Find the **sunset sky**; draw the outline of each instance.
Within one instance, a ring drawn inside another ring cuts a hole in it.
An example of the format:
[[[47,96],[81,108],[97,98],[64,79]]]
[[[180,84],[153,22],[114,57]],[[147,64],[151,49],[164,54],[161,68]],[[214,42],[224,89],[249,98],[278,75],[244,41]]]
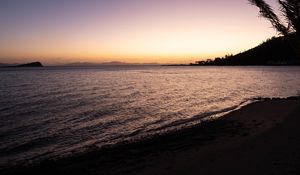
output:
[[[16,62],[20,63],[38,60],[46,64],[57,64],[73,62],[96,62],[119,61],[141,63],[187,63],[202,59],[211,58],[229,53],[237,53],[253,47],[276,34],[269,23],[264,18],[258,18],[258,9],[250,5],[247,0],[0,0],[0,62],[12,63]]]

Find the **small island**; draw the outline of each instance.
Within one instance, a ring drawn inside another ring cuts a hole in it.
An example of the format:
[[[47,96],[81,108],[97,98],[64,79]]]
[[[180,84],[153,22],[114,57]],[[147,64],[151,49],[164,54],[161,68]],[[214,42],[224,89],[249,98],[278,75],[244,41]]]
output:
[[[41,62],[30,62],[32,63],[18,64],[0,64],[0,68],[4,68],[19,67],[44,67]]]
[[[33,63],[28,63],[15,66],[16,67],[43,67],[42,63],[40,62],[31,62]]]

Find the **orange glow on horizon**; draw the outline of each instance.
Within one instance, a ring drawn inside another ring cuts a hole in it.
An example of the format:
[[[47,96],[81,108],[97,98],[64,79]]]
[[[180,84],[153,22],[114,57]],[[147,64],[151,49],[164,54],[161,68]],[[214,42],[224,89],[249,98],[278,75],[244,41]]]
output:
[[[233,5],[216,6],[215,4],[224,2],[215,0],[210,4],[206,2],[190,0],[185,2],[177,0],[171,1],[167,0],[159,1],[140,1],[128,0],[128,2],[134,2],[133,6],[109,4],[111,9],[104,11],[102,1],[97,5],[83,7],[78,5],[70,9],[58,11],[58,18],[51,11],[40,14],[41,21],[35,12],[30,17],[29,15],[26,24],[21,15],[16,19],[9,19],[0,35],[0,62],[24,62],[38,60],[47,64],[52,64],[68,62],[99,62],[118,61],[136,63],[187,63],[202,59],[218,57],[228,54],[235,54],[244,51],[257,45],[276,34],[268,22],[257,18],[257,10],[248,4],[237,0],[230,1]],[[217,8],[219,13],[211,12]],[[91,5],[91,1],[86,4]],[[80,11],[75,14],[75,10]]]

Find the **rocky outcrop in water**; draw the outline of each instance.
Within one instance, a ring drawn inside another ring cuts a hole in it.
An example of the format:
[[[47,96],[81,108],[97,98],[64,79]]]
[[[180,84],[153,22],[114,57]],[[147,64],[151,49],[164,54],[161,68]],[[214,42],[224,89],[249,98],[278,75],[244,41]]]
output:
[[[23,64],[15,66],[16,67],[43,67],[43,65],[39,62],[33,62],[31,63]]]

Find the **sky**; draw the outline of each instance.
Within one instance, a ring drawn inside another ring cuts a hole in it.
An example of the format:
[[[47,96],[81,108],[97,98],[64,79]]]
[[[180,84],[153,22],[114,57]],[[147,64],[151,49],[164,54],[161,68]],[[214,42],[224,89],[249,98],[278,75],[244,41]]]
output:
[[[270,23],[264,19],[259,17],[257,8],[249,4],[247,0],[116,0],[0,0],[0,62],[13,63],[19,63],[35,61],[40,61],[46,64],[56,64],[76,62],[101,62],[118,61],[136,63],[188,63],[198,60],[239,53],[255,46],[267,39],[277,34],[271,27]],[[272,0],[267,0],[273,4]]]

